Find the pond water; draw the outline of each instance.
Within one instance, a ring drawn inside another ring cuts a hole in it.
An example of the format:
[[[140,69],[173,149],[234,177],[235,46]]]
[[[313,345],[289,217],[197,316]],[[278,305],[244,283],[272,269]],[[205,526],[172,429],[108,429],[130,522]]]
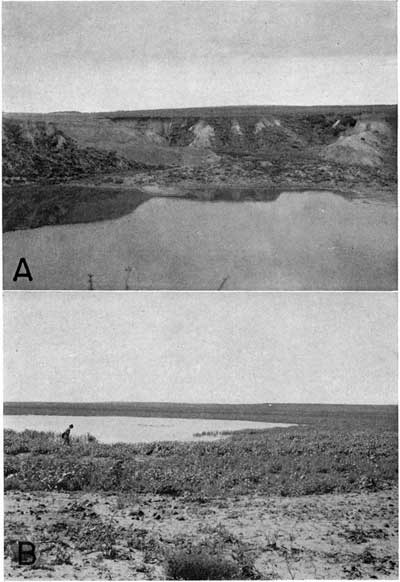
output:
[[[92,273],[94,289],[191,289],[216,290],[223,284],[223,289],[264,290],[393,290],[397,284],[397,208],[390,204],[347,199],[329,192],[282,193],[277,199],[269,202],[210,202],[165,198],[154,198],[138,207],[133,213],[116,220],[92,223],[42,227],[34,230],[8,232],[3,235],[4,285],[5,289],[88,289],[88,275]],[[32,284],[26,279],[12,280],[20,257],[26,257],[33,276]]]
[[[210,435],[196,436],[196,433],[208,432],[233,431],[248,429],[265,429],[290,426],[289,424],[209,419],[159,418],[149,417],[77,416],[23,415],[4,415],[4,428],[19,431],[27,429],[56,432],[60,434],[71,424],[75,425],[71,436],[85,435],[89,433],[96,437],[99,441],[106,443],[124,442],[131,443],[175,440],[180,441],[209,440],[223,435]]]

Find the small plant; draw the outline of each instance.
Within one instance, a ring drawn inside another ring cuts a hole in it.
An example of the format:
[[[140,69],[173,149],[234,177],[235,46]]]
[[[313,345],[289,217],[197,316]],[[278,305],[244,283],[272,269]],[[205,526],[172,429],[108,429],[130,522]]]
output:
[[[130,290],[129,282],[132,271],[132,266],[129,266],[125,268],[126,277],[125,275],[125,290]]]
[[[56,548],[55,557],[54,555],[53,564],[56,565],[71,565],[72,563],[72,558],[71,553],[60,545],[58,544]]]
[[[200,548],[192,548],[189,552],[182,550],[171,552],[166,559],[166,574],[168,578],[176,580],[228,580],[241,579],[241,574],[240,567],[233,562],[226,559],[220,555],[212,555]]]
[[[282,463],[278,461],[274,461],[276,462],[271,463],[270,469],[269,469],[271,473],[276,474],[281,472],[282,470]]]
[[[11,475],[4,479],[4,491],[18,490],[21,489],[21,485],[20,481],[17,476]]]
[[[92,273],[88,273],[88,290],[94,290],[94,284],[93,279],[94,275]]]

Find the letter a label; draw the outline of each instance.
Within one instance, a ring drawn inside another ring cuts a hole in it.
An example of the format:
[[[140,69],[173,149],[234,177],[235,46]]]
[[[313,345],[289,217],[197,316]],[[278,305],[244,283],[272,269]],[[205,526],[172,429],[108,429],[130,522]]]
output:
[[[33,279],[27,262],[25,258],[23,256],[19,261],[17,268],[14,275],[13,280],[15,282],[20,278],[27,278],[31,282]]]

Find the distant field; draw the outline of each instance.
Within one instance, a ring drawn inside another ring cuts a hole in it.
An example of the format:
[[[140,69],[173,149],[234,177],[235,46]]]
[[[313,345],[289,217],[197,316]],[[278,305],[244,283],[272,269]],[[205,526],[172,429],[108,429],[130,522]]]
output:
[[[251,116],[271,115],[328,114],[333,113],[354,115],[358,115],[363,113],[371,115],[372,114],[378,115],[391,113],[396,116],[397,109],[396,105],[337,106],[288,106],[271,105],[267,106],[237,106],[215,107],[172,109],[144,110],[138,111],[123,111],[99,113],[94,114],[99,117],[106,117],[112,119],[121,119],[147,117],[176,117],[187,116],[211,118],[216,117],[235,117],[239,118]]]
[[[4,415],[49,415],[72,416],[125,416],[148,417],[192,418],[242,420],[269,422],[295,423],[321,426],[342,425],[353,427],[382,427],[392,430],[397,430],[397,406],[393,405],[380,406],[368,405],[294,404],[201,404],[175,403],[124,403],[118,402],[92,403],[4,402]]]
[[[100,118],[118,119],[137,118],[149,118],[193,116],[212,118],[213,117],[237,117],[279,114],[327,114],[331,113],[350,114],[354,115],[363,113],[370,114],[392,114],[397,117],[397,105],[387,104],[380,104],[376,105],[338,105],[316,106],[292,106],[270,105],[226,106],[187,108],[158,109],[127,111],[95,112],[80,112],[76,111],[66,112],[34,113],[3,113],[4,116],[24,118],[39,118],[88,116]]]

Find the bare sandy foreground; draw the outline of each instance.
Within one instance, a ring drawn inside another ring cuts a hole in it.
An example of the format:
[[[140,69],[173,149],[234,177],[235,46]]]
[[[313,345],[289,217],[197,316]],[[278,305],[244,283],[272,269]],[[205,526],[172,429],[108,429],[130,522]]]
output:
[[[199,542],[221,527],[229,547],[229,534],[247,543],[256,556],[255,565],[263,579],[398,579],[398,488],[372,493],[312,495],[294,498],[250,496],[193,501],[168,496],[84,494],[78,493],[30,493],[8,492],[5,497],[5,536],[6,546],[5,577],[16,579],[76,579],[83,580],[106,579],[166,579],[160,547],[179,546],[179,540],[191,538]],[[11,559],[13,543],[21,538],[35,543],[39,559],[34,568],[18,565]],[[86,547],[84,540],[95,539],[102,531],[115,533],[110,558],[105,558],[104,547]]]

